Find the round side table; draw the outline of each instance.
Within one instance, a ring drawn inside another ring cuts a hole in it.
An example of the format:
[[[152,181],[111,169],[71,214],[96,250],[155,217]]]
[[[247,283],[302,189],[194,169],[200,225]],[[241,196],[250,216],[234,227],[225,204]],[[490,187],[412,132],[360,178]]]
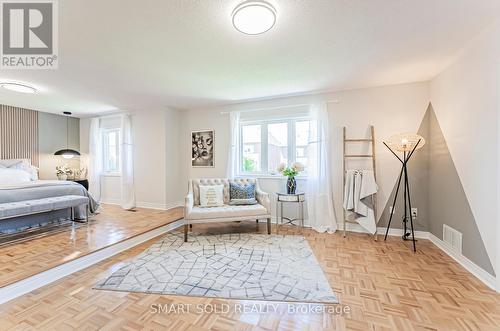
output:
[[[294,222],[300,221],[300,225],[303,230],[304,226],[304,211],[305,193],[301,192],[293,194],[289,194],[280,192],[276,192],[277,199],[276,200],[276,212],[277,232],[278,234],[278,229],[280,225],[290,224],[295,226]],[[283,203],[295,203],[299,205],[299,213],[301,218],[291,218],[283,216]],[[286,219],[286,222],[282,221]]]

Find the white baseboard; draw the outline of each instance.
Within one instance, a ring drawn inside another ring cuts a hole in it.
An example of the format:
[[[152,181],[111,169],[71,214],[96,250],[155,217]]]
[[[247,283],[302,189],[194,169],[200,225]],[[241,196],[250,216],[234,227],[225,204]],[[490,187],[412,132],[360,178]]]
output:
[[[159,210],[166,210],[171,209],[176,207],[180,207],[184,206],[184,203],[180,201],[166,204],[156,203],[145,202],[137,201],[136,203],[136,207],[143,208]],[[111,199],[106,199],[101,201],[101,203],[106,204],[116,205],[120,205],[120,201],[119,200]]]
[[[350,232],[362,233],[366,233],[368,234],[367,230],[358,224],[350,223],[346,223],[346,230]],[[415,238],[422,239],[429,239],[429,232],[425,231],[415,231],[414,234],[415,234]],[[390,228],[388,234],[390,236],[402,236],[403,234],[403,230],[401,229]],[[385,235],[386,229],[386,227],[378,227],[377,230],[377,234],[382,235],[380,234]],[[339,224],[338,225],[338,231],[343,231],[343,224],[341,223]]]
[[[490,274],[463,255],[457,252],[448,244],[429,232],[425,231],[415,231],[415,238],[422,239],[427,239],[465,268],[468,271],[490,288],[500,293],[500,288],[497,289],[496,282],[496,277]],[[358,224],[346,223],[346,229],[351,232],[366,233],[368,232]],[[389,228],[388,236],[402,236],[404,230],[400,229]],[[378,227],[376,232],[380,235],[385,235],[386,227]],[[339,229],[341,230],[343,225],[339,223]]]
[[[273,224],[278,224],[276,216],[272,216],[271,219],[271,223]],[[305,219],[304,222],[304,226],[305,228],[309,228],[311,227],[308,221],[308,219]],[[300,220],[296,221],[294,221],[295,226],[296,225],[300,225]],[[289,220],[285,220],[284,218],[284,222],[286,222]]]
[[[271,223],[273,224],[277,224],[277,220],[276,216],[271,216]]]
[[[172,208],[184,206],[184,203],[180,201],[166,204],[153,203],[145,202],[139,202],[139,200],[136,204],[137,207],[142,208],[152,209],[161,210],[165,210],[172,209]]]
[[[422,239],[429,239],[429,237],[430,233],[426,231],[420,231],[416,230],[418,231],[414,231],[415,238]],[[400,229],[390,228],[388,234],[390,236],[397,236],[402,237],[403,233],[403,229]],[[378,227],[377,229],[377,233],[385,235],[386,229],[386,227]]]
[[[120,200],[116,199],[101,199],[100,203],[105,204],[118,205],[120,204]]]
[[[49,284],[71,274],[91,266],[99,262],[142,243],[165,233],[171,231],[184,224],[184,220],[182,219],[136,236],[87,255],[72,261],[63,264],[10,285],[0,288],[0,304],[2,304],[41,287]]]
[[[476,277],[485,284],[492,289],[500,293],[500,289],[496,285],[496,277],[490,274],[470,260],[461,253],[457,252],[447,243],[443,241],[430,232],[429,235],[429,240],[435,245],[443,251]]]
[[[358,224],[352,223],[346,223],[346,229],[348,232],[363,233],[370,234],[367,230]],[[425,231],[415,231],[415,238],[422,239],[429,239],[429,232]],[[390,236],[402,236],[404,230],[400,229],[390,228],[388,234]],[[386,227],[377,227],[377,233],[385,235]],[[337,223],[337,231],[343,231],[343,223]],[[304,222],[304,227],[310,227],[307,218]],[[272,223],[276,224],[276,217],[272,215]],[[294,224],[298,224],[297,222]]]

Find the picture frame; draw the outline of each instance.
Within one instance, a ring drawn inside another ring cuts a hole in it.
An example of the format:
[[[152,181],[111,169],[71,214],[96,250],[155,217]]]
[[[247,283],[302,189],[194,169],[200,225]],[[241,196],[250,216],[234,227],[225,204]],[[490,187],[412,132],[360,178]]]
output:
[[[215,130],[211,129],[203,130],[191,131],[191,166],[194,168],[211,168],[215,167]]]

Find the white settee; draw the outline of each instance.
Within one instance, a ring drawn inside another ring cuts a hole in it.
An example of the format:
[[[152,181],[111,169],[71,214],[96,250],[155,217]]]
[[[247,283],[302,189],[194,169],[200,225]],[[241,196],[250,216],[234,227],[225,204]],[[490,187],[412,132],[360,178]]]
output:
[[[208,178],[204,179],[193,179],[189,180],[189,190],[185,200],[185,214],[184,241],[187,241],[189,228],[192,224],[196,224],[216,222],[237,221],[252,220],[266,219],[268,234],[271,234],[271,218],[270,199],[269,194],[262,191],[259,186],[257,179],[247,179]],[[249,205],[229,205],[230,200],[229,183],[231,182],[239,184],[256,183],[256,199],[259,204]],[[223,194],[224,206],[216,207],[200,207],[199,185],[207,186],[214,185],[224,185]]]

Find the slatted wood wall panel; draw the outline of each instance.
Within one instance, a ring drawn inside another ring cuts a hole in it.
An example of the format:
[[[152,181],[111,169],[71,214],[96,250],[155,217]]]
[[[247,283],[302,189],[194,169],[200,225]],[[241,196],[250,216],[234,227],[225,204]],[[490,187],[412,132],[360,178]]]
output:
[[[38,115],[36,111],[4,105],[0,105],[0,159],[31,159],[31,163],[38,167],[39,165],[39,154]]]

